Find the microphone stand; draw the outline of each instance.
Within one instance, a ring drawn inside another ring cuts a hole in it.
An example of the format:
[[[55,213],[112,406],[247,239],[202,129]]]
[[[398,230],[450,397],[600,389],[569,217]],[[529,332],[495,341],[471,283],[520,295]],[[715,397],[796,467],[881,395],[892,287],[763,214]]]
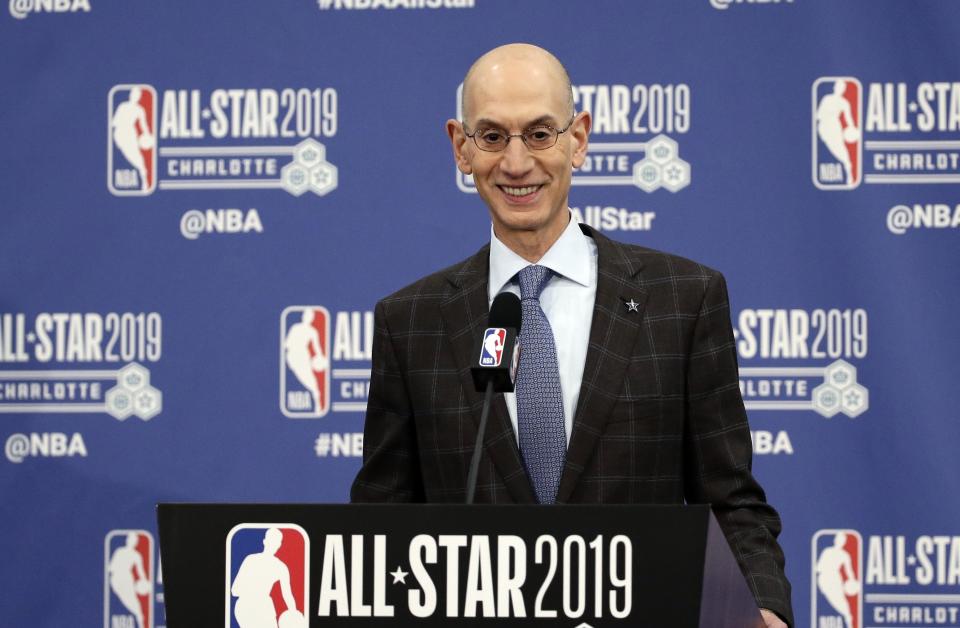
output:
[[[493,379],[487,381],[482,411],[476,439],[475,446],[471,461],[467,482],[467,487],[466,504],[473,504],[477,481],[478,469],[484,440],[486,425],[493,394]]]

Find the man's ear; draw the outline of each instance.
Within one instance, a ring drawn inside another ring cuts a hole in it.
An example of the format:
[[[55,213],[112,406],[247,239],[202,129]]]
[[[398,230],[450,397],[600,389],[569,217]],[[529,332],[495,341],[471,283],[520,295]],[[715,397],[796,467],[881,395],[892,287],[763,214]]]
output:
[[[581,111],[575,118],[570,127],[569,131],[573,144],[573,156],[572,161],[574,168],[579,168],[583,163],[587,154],[588,143],[588,139],[592,124],[592,120],[589,112],[585,111]]]
[[[446,130],[451,142],[456,165],[461,172],[466,175],[472,174],[472,168],[464,150],[466,145],[467,137],[464,132],[462,124],[458,121],[453,119],[449,119],[446,124]]]

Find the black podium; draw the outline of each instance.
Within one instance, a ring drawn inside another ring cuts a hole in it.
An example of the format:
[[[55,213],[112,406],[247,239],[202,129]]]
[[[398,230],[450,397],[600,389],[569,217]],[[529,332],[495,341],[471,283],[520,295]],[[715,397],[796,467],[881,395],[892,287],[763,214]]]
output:
[[[567,626],[577,628],[616,626],[671,628],[701,627],[750,628],[763,626],[760,614],[709,506],[539,506],[160,504],[158,512],[167,624],[171,628],[381,626]]]

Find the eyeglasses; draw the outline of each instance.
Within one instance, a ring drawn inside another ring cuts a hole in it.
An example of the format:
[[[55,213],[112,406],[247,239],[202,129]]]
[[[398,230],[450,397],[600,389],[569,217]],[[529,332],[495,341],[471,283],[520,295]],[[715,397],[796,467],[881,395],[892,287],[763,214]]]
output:
[[[511,139],[518,136],[529,149],[540,150],[551,148],[557,143],[559,136],[570,128],[575,117],[575,114],[563,129],[557,129],[548,125],[538,125],[527,128],[521,134],[508,134],[498,128],[478,128],[472,134],[465,133],[467,137],[471,137],[479,149],[488,152],[499,152],[505,150]]]

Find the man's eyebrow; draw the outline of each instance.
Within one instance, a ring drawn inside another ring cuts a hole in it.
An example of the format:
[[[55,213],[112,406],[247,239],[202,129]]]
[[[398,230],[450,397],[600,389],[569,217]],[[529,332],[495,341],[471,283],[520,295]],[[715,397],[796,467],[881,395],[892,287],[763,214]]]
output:
[[[551,115],[543,115],[532,121],[527,124],[525,128],[536,126],[548,125],[552,126],[556,126],[556,119]]]
[[[524,129],[536,126],[549,125],[556,126],[556,120],[552,115],[546,114],[548,115],[543,115],[529,122],[523,126]],[[490,128],[505,129],[505,125],[496,121],[484,118],[481,118],[475,121],[474,128]]]

